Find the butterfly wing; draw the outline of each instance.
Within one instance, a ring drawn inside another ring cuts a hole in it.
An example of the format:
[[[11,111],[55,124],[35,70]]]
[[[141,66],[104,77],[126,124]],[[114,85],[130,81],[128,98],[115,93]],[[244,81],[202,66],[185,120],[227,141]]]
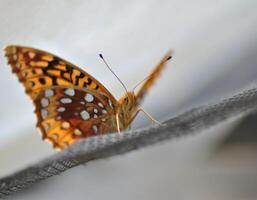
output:
[[[38,121],[37,125],[40,129],[43,135],[43,139],[47,139],[51,141],[55,147],[62,149],[71,144],[79,139],[103,133],[113,132],[117,130],[116,123],[114,123],[116,109],[118,105],[116,100],[106,88],[93,77],[81,69],[65,60],[50,53],[36,49],[27,47],[10,45],[4,49],[9,63],[20,81],[25,87],[26,92],[32,99],[36,107],[35,111]]]
[[[115,116],[115,110],[113,107],[113,103],[109,97],[103,93],[87,89],[83,89],[76,87],[68,87],[54,86],[49,88],[41,90],[35,99],[34,102],[36,108],[35,111],[38,121],[37,125],[41,130],[43,139],[47,139],[52,142],[54,147],[62,149],[80,139],[96,135],[117,131]]]
[[[171,59],[172,55],[172,51],[171,50],[166,53],[166,54],[157,65],[150,75],[149,75],[144,83],[140,88],[136,94],[137,105],[139,105],[143,99],[148,90],[149,90],[156,80],[158,76],[159,76],[161,72],[164,68],[168,60]]]
[[[29,47],[11,45],[6,47],[5,47],[4,51],[9,63],[12,67],[12,71],[17,75],[19,79],[25,87],[27,94],[33,99],[37,98],[38,93],[46,88],[53,86],[76,86],[93,90],[99,91],[104,93],[110,97],[114,103],[117,103],[115,99],[109,91],[99,82],[93,77],[84,71],[73,64],[57,56],[47,52]]]

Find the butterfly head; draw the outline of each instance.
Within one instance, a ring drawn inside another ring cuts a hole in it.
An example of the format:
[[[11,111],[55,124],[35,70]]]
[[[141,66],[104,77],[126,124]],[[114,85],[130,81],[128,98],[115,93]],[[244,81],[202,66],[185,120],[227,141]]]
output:
[[[137,110],[137,106],[135,93],[133,92],[127,92],[124,96],[120,98],[119,102],[120,106],[119,113],[121,119],[122,120],[125,127],[129,126],[131,122],[134,118],[135,114]]]

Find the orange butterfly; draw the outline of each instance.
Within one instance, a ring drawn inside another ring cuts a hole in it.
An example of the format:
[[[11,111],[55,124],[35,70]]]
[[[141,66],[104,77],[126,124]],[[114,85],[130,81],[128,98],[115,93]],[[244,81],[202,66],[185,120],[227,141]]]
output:
[[[100,134],[104,134],[118,131],[119,132],[128,128],[139,111],[143,111],[151,120],[157,123],[159,123],[139,107],[140,104],[147,90],[151,87],[165,65],[166,61],[171,58],[171,50],[166,54],[147,79],[137,93],[125,91],[127,92],[117,101],[105,87],[93,77],[78,67],[50,53],[29,47],[17,46],[6,46],[4,50],[13,71],[18,77],[20,82],[25,86],[26,92],[33,100],[38,121],[37,126],[41,130],[43,139],[49,139],[55,148],[62,149],[80,139]],[[109,67],[101,55],[100,56]]]

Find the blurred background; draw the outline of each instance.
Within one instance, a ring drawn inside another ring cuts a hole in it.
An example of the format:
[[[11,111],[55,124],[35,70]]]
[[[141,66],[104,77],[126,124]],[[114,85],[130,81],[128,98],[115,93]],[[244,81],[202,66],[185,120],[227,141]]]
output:
[[[202,1],[164,0],[119,1],[115,0],[105,1],[81,0],[65,1],[51,0],[31,1],[0,0],[0,46],[15,44],[30,46],[51,52],[81,67],[100,81],[118,98],[124,93],[123,88],[99,58],[97,54],[102,53],[117,74],[129,89],[145,78],[168,49],[172,48],[176,52],[162,75],[146,98],[142,107],[157,119],[163,121],[196,106],[211,103],[229,95],[246,86],[256,79],[257,71],[257,2],[253,0]],[[171,199],[182,200],[186,199],[253,200],[257,199],[257,163],[256,126],[257,116],[252,115],[244,119],[227,122],[195,135],[168,142],[120,156],[94,162],[74,168],[58,176],[42,182],[25,191],[9,197],[9,199],[124,199]],[[38,161],[52,154],[56,153],[48,143],[44,142],[35,127],[36,121],[31,100],[25,95],[23,88],[6,63],[6,59],[2,56],[0,63],[1,96],[0,101],[0,178]],[[133,128],[149,126],[150,122],[141,114],[136,118]]]

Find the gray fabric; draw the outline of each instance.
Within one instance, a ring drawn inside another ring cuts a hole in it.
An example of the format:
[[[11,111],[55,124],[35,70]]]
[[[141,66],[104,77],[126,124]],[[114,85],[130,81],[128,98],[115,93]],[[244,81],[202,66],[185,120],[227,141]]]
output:
[[[244,116],[255,111],[257,107],[257,87],[254,86],[250,89],[246,89],[231,97],[223,100],[216,104],[201,106],[169,120],[159,127],[155,126],[143,129],[128,131],[118,135],[117,133],[89,138],[78,142],[66,150],[61,152],[38,163],[0,180],[0,197],[4,197],[34,184],[39,181],[58,174],[66,170],[89,161],[112,156],[124,153],[170,139],[192,134],[221,122],[225,120]]]

